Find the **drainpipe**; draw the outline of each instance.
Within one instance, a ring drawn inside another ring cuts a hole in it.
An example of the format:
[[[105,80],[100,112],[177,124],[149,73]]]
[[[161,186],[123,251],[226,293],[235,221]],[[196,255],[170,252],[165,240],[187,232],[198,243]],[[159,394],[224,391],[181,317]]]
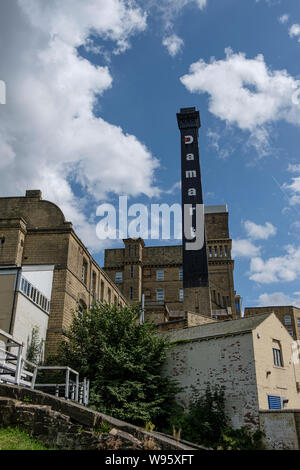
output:
[[[17,267],[17,273],[15,281],[14,294],[12,310],[11,317],[10,325],[9,330],[9,334],[13,335],[13,331],[12,333],[14,323],[16,306],[17,296],[18,289],[20,277],[22,269],[21,267]]]

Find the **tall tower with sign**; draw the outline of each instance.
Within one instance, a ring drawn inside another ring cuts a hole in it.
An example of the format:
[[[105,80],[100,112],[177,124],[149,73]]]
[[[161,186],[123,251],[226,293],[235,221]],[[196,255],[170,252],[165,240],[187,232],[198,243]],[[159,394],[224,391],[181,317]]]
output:
[[[206,241],[203,198],[199,155],[198,138],[199,129],[201,126],[199,111],[194,108],[183,108],[177,115],[178,124],[181,134],[181,162],[182,184],[182,212],[183,216],[182,231],[183,255],[183,277],[184,299],[184,310],[194,312],[208,316],[211,316],[211,304],[208,273],[208,265]]]

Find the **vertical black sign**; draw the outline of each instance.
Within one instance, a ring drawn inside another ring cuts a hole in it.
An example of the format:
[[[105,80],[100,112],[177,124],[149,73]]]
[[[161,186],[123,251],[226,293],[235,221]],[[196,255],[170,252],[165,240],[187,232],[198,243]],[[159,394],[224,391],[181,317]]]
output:
[[[204,210],[200,166],[198,140],[198,133],[201,126],[199,111],[194,108],[182,108],[177,116],[178,124],[181,134],[181,158],[182,180],[182,215],[183,219],[182,228],[183,258],[183,288],[200,287],[208,287],[208,265],[204,223]],[[199,216],[202,209],[202,217]],[[187,217],[188,212],[191,217]]]

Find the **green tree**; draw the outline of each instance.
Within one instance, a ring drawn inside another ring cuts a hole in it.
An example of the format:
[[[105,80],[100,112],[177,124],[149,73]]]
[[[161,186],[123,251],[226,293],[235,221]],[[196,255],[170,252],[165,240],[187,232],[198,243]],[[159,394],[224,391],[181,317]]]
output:
[[[169,344],[165,338],[157,334],[153,323],[145,322],[142,326],[139,322],[140,311],[138,306],[132,307],[127,306],[121,307],[97,303],[88,310],[74,315],[72,324],[66,335],[67,339],[60,346],[58,359],[61,364],[66,364],[79,371],[81,375],[89,378],[91,382],[90,404],[96,409],[113,416],[139,424],[151,421],[157,422],[165,419],[171,411],[175,396],[178,390],[176,383],[162,376],[161,371]]]
[[[26,355],[26,359],[31,362],[38,365],[41,363],[43,354],[43,350],[44,342],[39,336],[39,328],[40,327],[36,326],[32,329],[31,339],[28,338],[28,346]]]

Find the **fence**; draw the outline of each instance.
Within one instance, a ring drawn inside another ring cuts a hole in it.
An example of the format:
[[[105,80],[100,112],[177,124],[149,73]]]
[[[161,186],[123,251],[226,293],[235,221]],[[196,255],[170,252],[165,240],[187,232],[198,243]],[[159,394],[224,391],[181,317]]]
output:
[[[26,387],[33,389],[39,389],[48,393],[63,397],[80,403],[87,407],[89,400],[89,381],[85,378],[80,383],[79,373],[69,367],[55,366],[53,367],[39,366],[23,358],[23,351],[24,345],[16,340],[12,336],[0,329],[0,382],[9,383]],[[65,371],[65,378],[64,383],[50,383],[40,384],[36,383],[39,371]],[[12,350],[18,350],[13,353]],[[3,337],[5,341],[1,340]]]
[[[48,393],[53,392],[51,393],[58,397],[62,396],[66,399],[70,399],[80,403],[87,407],[89,400],[89,381],[85,377],[81,383],[80,381],[78,372],[68,367],[51,366],[38,366],[37,372],[44,370],[50,372],[61,371],[65,371],[65,378],[64,383],[35,383],[35,387]],[[71,376],[75,376],[75,380],[71,380]]]

